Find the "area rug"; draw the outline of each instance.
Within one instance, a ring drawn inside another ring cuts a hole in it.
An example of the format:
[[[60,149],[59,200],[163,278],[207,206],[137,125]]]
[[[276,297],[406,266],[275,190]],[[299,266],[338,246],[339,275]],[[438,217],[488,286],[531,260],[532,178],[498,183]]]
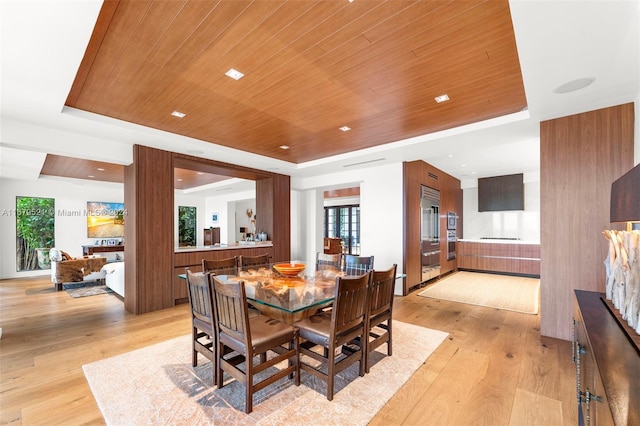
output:
[[[539,292],[540,280],[536,278],[521,277],[515,276],[459,271],[431,285],[419,294],[421,296],[481,306],[530,314],[537,314],[539,307]]]
[[[184,336],[83,366],[84,373],[107,425],[207,425],[211,424],[232,425],[236,424],[259,425],[320,425],[333,424],[366,425],[384,405],[424,362],[449,334],[443,332],[396,321],[393,324],[393,356],[386,356],[386,344],[373,354],[373,364],[370,372],[363,377],[358,377],[358,362],[344,370],[336,381],[336,391],[333,401],[326,400],[326,384],[303,372],[301,376],[301,385],[297,387],[291,381],[285,378],[255,394],[253,413],[244,414],[244,387],[225,374],[225,386],[220,389],[212,386],[212,366],[206,359],[199,357],[200,365],[194,369],[191,365],[190,335]]]
[[[87,281],[89,282],[71,283],[67,283],[63,284],[63,288],[71,297],[75,298],[91,296],[102,294],[108,294],[114,292],[109,287],[96,281]]]

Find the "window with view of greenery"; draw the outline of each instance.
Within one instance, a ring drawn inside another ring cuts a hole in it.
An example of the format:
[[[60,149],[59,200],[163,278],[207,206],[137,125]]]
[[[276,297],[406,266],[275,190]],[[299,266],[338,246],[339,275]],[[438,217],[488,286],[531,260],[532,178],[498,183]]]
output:
[[[178,207],[179,225],[179,246],[196,246],[197,242],[196,229],[197,224],[196,215],[196,207],[180,206]]]
[[[45,269],[50,269],[49,249],[54,247],[55,239],[55,200],[51,198],[25,197],[18,196],[16,200],[16,267],[18,271]]]

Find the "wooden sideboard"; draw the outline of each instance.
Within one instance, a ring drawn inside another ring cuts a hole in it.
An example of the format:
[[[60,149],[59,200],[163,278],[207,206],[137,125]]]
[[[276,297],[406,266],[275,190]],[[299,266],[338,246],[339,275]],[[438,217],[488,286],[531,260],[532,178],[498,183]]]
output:
[[[221,242],[220,239],[220,227],[214,227],[210,228],[205,228],[203,233],[204,237],[204,245],[207,246],[211,246],[215,244],[219,244]]]
[[[470,241],[458,240],[457,247],[457,262],[458,269],[463,269],[514,274],[539,277],[540,275],[540,245],[535,243],[513,242],[506,240],[501,240],[499,243],[494,240],[478,241]]]
[[[97,253],[114,252],[124,252],[124,245],[82,245],[83,252],[83,256],[92,255]]]
[[[576,366],[576,397],[579,413],[579,424],[588,426],[597,425],[640,425],[640,351],[632,342],[630,337],[607,306],[603,293],[580,290],[574,290],[573,335],[573,360]]]

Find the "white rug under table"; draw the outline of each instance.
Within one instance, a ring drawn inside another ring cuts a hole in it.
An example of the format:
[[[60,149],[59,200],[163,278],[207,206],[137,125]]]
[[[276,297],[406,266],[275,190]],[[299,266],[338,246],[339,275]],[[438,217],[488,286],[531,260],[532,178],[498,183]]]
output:
[[[199,358],[200,365],[194,369],[191,365],[191,336],[187,335],[83,366],[84,373],[107,425],[207,425],[211,424],[302,425],[320,425],[333,424],[366,425],[444,340],[447,333],[394,320],[393,327],[394,352],[392,356],[386,356],[386,345],[382,345],[373,357],[375,363],[364,377],[358,377],[358,363],[347,368],[336,381],[336,393],[332,402],[326,399],[326,387],[324,383],[303,372],[301,385],[297,388],[287,377],[255,394],[253,413],[244,414],[244,387],[225,374],[225,386],[220,389],[213,387],[211,364],[205,358]]]

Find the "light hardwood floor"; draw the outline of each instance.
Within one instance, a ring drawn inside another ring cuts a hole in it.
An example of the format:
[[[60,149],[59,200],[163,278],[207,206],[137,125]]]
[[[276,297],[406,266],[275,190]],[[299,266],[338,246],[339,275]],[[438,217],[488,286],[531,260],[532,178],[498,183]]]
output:
[[[574,374],[570,342],[539,336],[539,315],[528,315],[420,297],[415,293],[395,299],[394,319],[448,332],[449,337],[374,418],[371,425],[577,425]],[[51,425],[105,424],[83,374],[81,365],[190,333],[188,304],[139,316],[126,313],[121,302],[114,294],[73,299],[64,291],[56,292],[48,277],[0,280],[0,326],[3,330],[0,342],[0,424]]]

